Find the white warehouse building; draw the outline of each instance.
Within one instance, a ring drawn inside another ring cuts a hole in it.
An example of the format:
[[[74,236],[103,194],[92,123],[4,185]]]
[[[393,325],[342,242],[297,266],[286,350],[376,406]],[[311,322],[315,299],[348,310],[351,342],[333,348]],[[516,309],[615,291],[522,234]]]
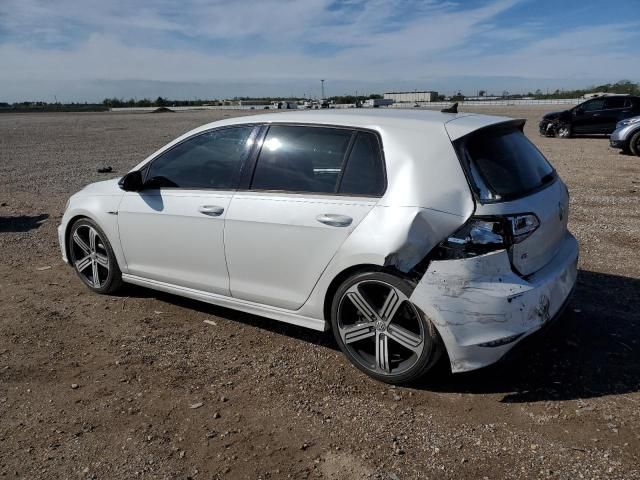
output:
[[[390,99],[397,103],[400,102],[432,102],[437,101],[438,93],[434,91],[413,91],[411,92],[390,92],[384,93],[384,99]]]

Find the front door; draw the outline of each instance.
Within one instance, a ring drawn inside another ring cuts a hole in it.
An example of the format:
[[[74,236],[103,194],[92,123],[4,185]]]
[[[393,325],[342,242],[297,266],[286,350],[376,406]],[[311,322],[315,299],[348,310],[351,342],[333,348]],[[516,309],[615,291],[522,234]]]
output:
[[[610,96],[605,98],[604,112],[604,128],[602,133],[612,133],[615,129],[617,122],[629,117],[631,106],[630,99],[626,98],[626,96]]]
[[[329,262],[346,239],[373,207],[384,190],[384,171],[379,140],[375,133],[317,126],[274,125],[269,128],[258,156],[252,182],[247,190],[237,193],[231,201],[225,227],[225,245],[230,278],[230,289],[234,297],[292,310],[301,308]]]
[[[154,159],[146,166],[145,187],[141,192],[126,192],[118,210],[118,220],[121,243],[129,274],[181,286],[229,296],[229,281],[224,252],[224,223],[230,202],[238,184],[241,168],[251,147],[253,126],[240,126],[209,131],[185,140]]]
[[[572,128],[574,133],[600,133],[606,120],[604,114],[604,98],[598,98],[584,103],[575,108],[573,111],[574,119],[573,117]]]

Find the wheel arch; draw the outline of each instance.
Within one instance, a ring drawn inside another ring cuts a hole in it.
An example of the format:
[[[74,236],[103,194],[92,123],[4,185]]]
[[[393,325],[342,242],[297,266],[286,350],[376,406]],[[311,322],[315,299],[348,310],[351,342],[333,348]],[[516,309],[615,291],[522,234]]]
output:
[[[370,272],[386,272],[397,276],[407,281],[413,285],[415,285],[409,274],[402,272],[394,267],[377,265],[370,263],[366,263],[349,266],[337,274],[330,283],[325,293],[323,305],[323,310],[324,318],[330,328],[331,310],[332,304],[336,293],[342,283],[351,276],[361,273]]]
[[[75,222],[82,219],[87,219],[95,223],[103,233],[110,244],[116,258],[116,260],[121,271],[124,271],[124,266],[126,269],[126,261],[120,246],[120,241],[117,229],[117,222],[110,225],[111,217],[104,218],[102,222],[98,215],[93,215],[91,211],[83,208],[73,211],[70,215],[69,220],[66,222],[64,230],[64,247],[67,258],[70,259],[70,247],[69,236],[71,229]]]

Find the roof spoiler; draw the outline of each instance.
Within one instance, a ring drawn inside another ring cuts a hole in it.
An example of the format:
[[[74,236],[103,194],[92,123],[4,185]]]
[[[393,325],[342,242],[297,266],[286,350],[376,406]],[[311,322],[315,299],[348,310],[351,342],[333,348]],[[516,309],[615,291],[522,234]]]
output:
[[[445,108],[440,111],[443,113],[452,113],[457,114],[458,112],[458,102],[454,102],[450,107]]]

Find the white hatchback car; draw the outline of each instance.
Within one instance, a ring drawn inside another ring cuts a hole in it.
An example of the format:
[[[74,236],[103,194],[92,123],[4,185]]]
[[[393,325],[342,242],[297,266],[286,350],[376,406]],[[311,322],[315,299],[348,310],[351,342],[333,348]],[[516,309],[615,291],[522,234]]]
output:
[[[58,231],[62,254],[89,288],[98,293],[111,293],[124,281],[318,330],[332,329],[339,347],[356,366],[373,377],[389,383],[406,383],[424,374],[445,350],[453,372],[470,371],[496,362],[517,343],[559,315],[575,287],[579,244],[567,230],[568,190],[553,168],[521,131],[525,121],[493,116],[390,109],[283,113],[234,118],[208,124],[183,135],[147,158],[122,178],[92,184],[71,197]]]

